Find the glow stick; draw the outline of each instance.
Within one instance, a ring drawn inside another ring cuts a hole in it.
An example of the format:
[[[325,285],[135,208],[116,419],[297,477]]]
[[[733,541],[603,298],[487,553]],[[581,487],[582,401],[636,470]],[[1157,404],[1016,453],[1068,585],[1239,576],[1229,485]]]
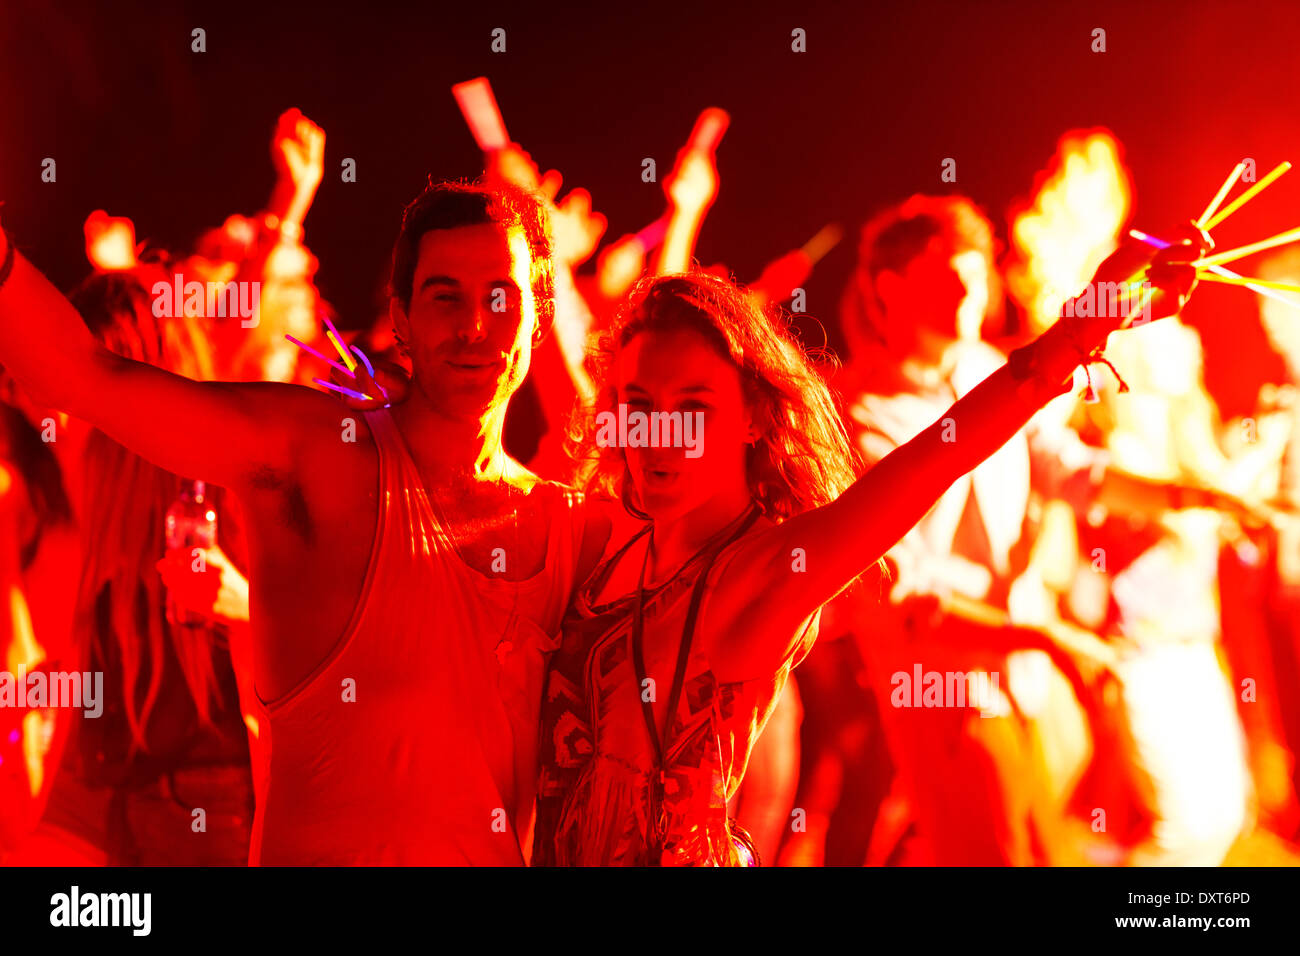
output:
[[[1197,228],[1204,228],[1204,224],[1215,212],[1229,191],[1239,178],[1246,168],[1244,162],[1239,162],[1201,215],[1195,222]]]
[[[666,214],[643,228],[634,237],[644,250],[648,252],[657,246],[663,239],[666,233],[670,216]]]
[[[1124,329],[1129,327],[1134,319],[1146,310],[1156,291],[1156,287],[1144,284],[1144,288],[1137,304],[1126,317],[1123,324]],[[1134,284],[1130,283],[1130,288]]]
[[[1208,281],[1241,286],[1253,287],[1258,286],[1271,289],[1300,293],[1300,285],[1291,284],[1264,279],[1245,277],[1229,277],[1217,275],[1210,272],[1198,273],[1198,278]]]
[[[452,85],[452,92],[472,134],[481,151],[490,152],[506,148],[510,142],[503,119],[493,93],[489,80],[484,76]]]
[[[802,246],[801,251],[815,264],[827,254],[843,238],[843,228],[837,223],[832,223],[825,226]]]
[[[1136,229],[1129,229],[1129,235],[1133,238],[1159,249],[1169,248],[1174,243],[1164,240],[1162,240]]]
[[[1252,255],[1257,252],[1296,241],[1300,238],[1300,228],[1294,228],[1263,240],[1240,247],[1211,255],[1195,261],[1191,264],[1199,268],[1226,263]]]
[[[300,348],[334,368],[340,372],[347,374],[347,369],[330,359],[320,352],[302,342],[291,335],[286,333],[284,337]]]
[[[1263,296],[1295,308],[1300,308],[1300,303],[1272,291],[1266,287],[1248,284],[1249,288]],[[1128,233],[1134,238],[1157,248],[1168,248],[1172,243],[1134,229]],[[1222,277],[1229,278],[1243,278],[1239,274],[1218,265],[1208,267],[1208,271]]]
[[[368,358],[362,350],[355,346],[351,346],[351,350],[356,356],[360,358],[362,363],[373,380],[375,374],[374,369]]]
[[[1276,167],[1254,185],[1226,207],[1201,226],[1205,231],[1211,230],[1225,220],[1292,167],[1290,161],[1285,161]]]
[[[348,369],[349,374],[355,374],[357,366],[356,361],[343,343],[342,337],[328,317],[322,316],[327,328],[327,337],[335,347]]]
[[[698,117],[687,145],[687,149],[696,149],[711,153],[715,152],[729,125],[730,119],[729,114],[724,110],[712,107],[704,110]]]
[[[372,397],[362,393],[339,386],[331,382],[318,378],[314,378],[313,382],[325,388],[345,395],[351,397],[367,401],[375,401]]]

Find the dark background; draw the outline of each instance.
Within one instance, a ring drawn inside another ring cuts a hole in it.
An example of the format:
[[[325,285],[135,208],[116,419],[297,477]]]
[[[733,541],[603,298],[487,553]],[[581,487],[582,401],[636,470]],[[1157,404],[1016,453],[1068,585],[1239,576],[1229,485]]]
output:
[[[278,112],[296,105],[327,130],[325,180],[306,224],[307,242],[322,262],[317,284],[353,327],[373,317],[402,206],[432,176],[475,176],[482,162],[448,89],[452,83],[485,73],[492,81],[510,133],[545,168],[558,168],[569,186],[585,186],[611,222],[607,240],[643,227],[663,209],[662,185],[641,183],[641,159],[654,156],[664,176],[702,107],[722,106],[734,120],[718,154],[722,188],[697,248],[702,263],[725,262],[744,281],[832,219],[855,229],[872,211],[917,191],[964,191],[985,207],[1005,240],[1008,204],[1027,193],[1064,130],[1105,125],[1123,142],[1135,187],[1135,225],[1156,233],[1197,214],[1237,159],[1254,157],[1261,175],[1283,158],[1300,159],[1300,3],[1167,2],[1114,4],[1037,2],[736,5],[637,3],[562,5],[320,3],[299,8],[279,4],[181,3],[164,7],[6,0],[0,8],[0,188],[5,226],[34,261],[64,288],[87,272],[80,225],[93,208],[134,218],[139,238],[180,249],[232,212],[258,211],[274,181],[267,144]],[[1229,412],[1259,383],[1259,336],[1252,296],[1240,290],[1203,287],[1186,316],[1206,337],[1212,385]],[[1300,173],[1293,173],[1223,227],[1218,241],[1235,245],[1300,224]],[[807,310],[831,326],[856,245],[853,231],[808,282]],[[957,159],[957,185],[939,182],[942,158]],[[356,158],[357,183],[340,183],[341,158]],[[489,52],[492,28],[507,29],[507,53]],[[40,182],[41,159],[57,159],[57,184]],[[808,53],[790,52],[792,28],[806,29]],[[207,30],[207,53],[190,52],[192,28]],[[1093,28],[1107,29],[1107,53],[1091,53]],[[1232,361],[1250,353],[1252,375],[1233,374]]]

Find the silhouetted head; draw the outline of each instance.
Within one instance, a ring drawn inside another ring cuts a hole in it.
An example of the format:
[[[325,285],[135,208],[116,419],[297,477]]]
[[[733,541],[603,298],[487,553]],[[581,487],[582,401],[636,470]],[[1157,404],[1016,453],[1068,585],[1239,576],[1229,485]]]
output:
[[[918,195],[873,217],[863,228],[854,285],[846,299],[844,314],[846,336],[852,344],[874,339],[901,349],[909,347],[921,333],[944,339],[977,339],[987,312],[1001,301],[994,260],[994,242],[991,224],[973,202],[961,196],[941,197]]]

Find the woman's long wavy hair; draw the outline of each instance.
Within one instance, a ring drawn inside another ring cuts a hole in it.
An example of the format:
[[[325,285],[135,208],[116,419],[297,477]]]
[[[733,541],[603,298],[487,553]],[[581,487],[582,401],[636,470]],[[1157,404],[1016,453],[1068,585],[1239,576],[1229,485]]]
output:
[[[854,480],[857,460],[832,393],[813,363],[813,354],[800,345],[791,332],[788,320],[759,308],[733,283],[707,274],[695,273],[645,278],[635,287],[610,329],[600,336],[591,360],[598,387],[594,403],[578,410],[569,426],[570,450],[578,464],[578,484],[590,493],[620,499],[630,514],[645,519],[628,476],[622,448],[600,446],[596,440],[597,414],[617,409],[617,396],[611,378],[613,362],[620,350],[642,331],[690,329],[699,333],[736,366],[760,437],[748,450],[746,468],[750,492],[768,517],[778,522],[836,499]]]
[[[115,648],[123,670],[123,702],[135,749],[148,751],[144,732],[162,684],[165,643],[170,641],[201,721],[210,726],[213,703],[219,697],[211,653],[211,637],[199,629],[169,627],[165,617],[165,591],[156,563],[165,552],[165,513],[180,492],[181,478],[146,461],[96,429],[85,443],[85,496],[82,529],[83,567],[78,592],[74,627],[75,641],[85,657],[94,646],[99,660],[107,660]],[[91,332],[114,353],[196,379],[212,378],[212,359],[206,338],[197,320],[187,317],[155,318],[150,291],[155,281],[166,281],[170,277],[154,266],[142,266],[132,271],[92,275],[69,296]]]

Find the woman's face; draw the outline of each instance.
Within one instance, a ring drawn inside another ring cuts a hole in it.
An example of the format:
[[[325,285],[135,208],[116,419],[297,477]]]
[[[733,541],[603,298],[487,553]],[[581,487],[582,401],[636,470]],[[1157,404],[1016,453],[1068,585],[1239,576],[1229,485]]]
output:
[[[696,331],[688,329],[646,330],[635,335],[619,352],[614,363],[614,386],[618,404],[613,413],[620,419],[626,414],[627,426],[598,430],[597,441],[606,445],[614,438],[622,446],[639,506],[656,521],[680,517],[722,495],[737,493],[747,488],[746,453],[752,434],[752,421],[737,367]],[[645,422],[638,432],[637,421]]]

